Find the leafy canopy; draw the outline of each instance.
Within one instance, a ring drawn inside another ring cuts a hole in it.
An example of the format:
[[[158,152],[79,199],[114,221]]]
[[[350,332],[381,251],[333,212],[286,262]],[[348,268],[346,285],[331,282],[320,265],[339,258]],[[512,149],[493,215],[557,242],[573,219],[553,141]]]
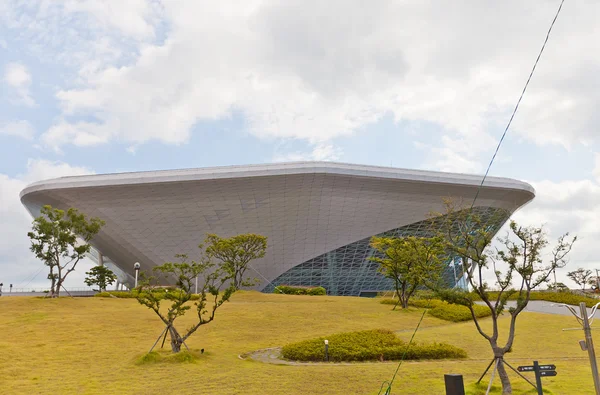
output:
[[[88,219],[75,208],[71,208],[66,211],[54,208],[48,204],[41,208],[41,214],[33,220],[31,231],[27,233],[31,243],[30,249],[49,269],[48,277],[51,281],[50,296],[55,297],[59,296],[60,290],[64,281],[69,274],[74,271],[78,263],[91,249],[90,241],[100,230],[105,222],[98,218]]]

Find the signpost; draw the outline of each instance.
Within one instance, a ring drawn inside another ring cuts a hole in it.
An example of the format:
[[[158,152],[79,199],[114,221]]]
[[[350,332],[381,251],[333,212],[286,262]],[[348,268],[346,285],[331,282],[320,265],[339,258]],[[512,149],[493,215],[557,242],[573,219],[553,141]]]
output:
[[[543,365],[539,365],[537,361],[533,361],[533,365],[525,366],[520,366],[516,369],[520,372],[535,372],[537,390],[539,395],[543,395],[543,393],[541,377],[553,376],[557,376],[556,367],[554,364]]]

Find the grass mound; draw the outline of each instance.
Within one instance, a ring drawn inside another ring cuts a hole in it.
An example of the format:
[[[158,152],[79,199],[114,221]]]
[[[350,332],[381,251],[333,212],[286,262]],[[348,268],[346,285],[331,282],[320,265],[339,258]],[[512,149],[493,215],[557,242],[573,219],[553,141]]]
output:
[[[298,361],[324,361],[325,357],[324,350],[324,339],[329,340],[329,360],[336,362],[391,360],[400,360],[405,352],[408,344],[397,337],[392,331],[381,329],[362,331],[334,334],[334,335],[288,344],[282,348],[282,356],[287,359]],[[412,343],[406,354],[405,359],[410,360],[433,359],[451,359],[466,358],[467,354],[463,349],[444,343],[421,344]]]
[[[139,365],[145,365],[163,363],[193,363],[197,361],[201,358],[199,353],[191,351],[181,351],[178,353],[173,353],[169,351],[153,351],[149,353],[143,355],[137,359],[136,364]]]
[[[415,298],[409,300],[409,305],[414,307],[430,309],[428,314],[437,318],[453,322],[460,322],[472,320],[471,314],[469,310],[466,306],[451,304],[438,299],[419,299]],[[491,312],[487,306],[474,305],[473,307],[477,318],[483,318],[491,315]],[[382,304],[396,305],[397,300],[386,298],[381,301]]]

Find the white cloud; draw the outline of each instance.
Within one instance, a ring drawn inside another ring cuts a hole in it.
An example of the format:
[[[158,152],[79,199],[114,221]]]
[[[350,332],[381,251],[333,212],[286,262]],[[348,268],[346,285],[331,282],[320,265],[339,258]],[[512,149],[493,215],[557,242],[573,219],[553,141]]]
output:
[[[594,166],[593,174],[600,183],[600,153],[595,153],[594,156]]]
[[[3,124],[0,123],[0,135],[4,135],[20,137],[28,140],[32,140],[35,133],[33,126],[27,121],[23,120],[19,121],[8,122]]]
[[[227,118],[234,112],[242,112],[252,133],[259,137],[303,139],[314,145],[354,132],[390,113],[397,120],[427,121],[442,127],[447,138],[434,145],[436,158],[430,158],[431,167],[477,169],[483,153],[491,153],[498,135],[489,131],[502,129],[523,86],[557,5],[543,0],[525,5],[521,2],[440,5],[424,2],[379,1],[366,7],[359,1],[308,2],[304,1],[255,0],[242,3],[225,1],[215,3],[134,1],[121,3],[117,9],[111,1],[90,0],[82,2],[38,3],[30,8],[45,18],[37,24],[26,13],[13,11],[6,23],[59,52],[53,58],[76,65],[78,73],[72,83],[63,85],[56,94],[64,113],[46,135],[56,147],[66,144],[88,145],[120,140],[136,145],[151,140],[177,144],[187,142],[196,122]],[[596,41],[595,16],[600,10],[600,5],[589,4],[585,8],[565,7],[509,136],[521,136],[541,144],[571,145],[596,141],[594,131],[600,123],[595,109],[600,103],[600,90],[593,85],[600,67],[600,53],[586,50]],[[455,148],[467,141],[469,153],[456,155]],[[39,38],[39,29],[61,32]],[[56,29],[69,26],[73,34]]]
[[[31,96],[29,91],[32,80],[31,76],[25,65],[18,63],[10,63],[6,65],[4,75],[4,82],[13,89],[15,97],[13,101],[28,106],[32,106],[36,103]]]
[[[568,232],[572,235],[578,235],[578,240],[574,246],[568,266],[564,269],[557,271],[558,280],[575,287],[574,283],[566,277],[566,273],[580,267],[591,269],[600,269],[600,246],[597,241],[600,237],[600,230],[597,226],[600,221],[600,206],[596,205],[600,197],[600,183],[588,180],[573,180],[561,182],[545,181],[532,183],[536,190],[536,197],[534,201],[518,212],[513,217],[519,224],[537,226],[544,224],[552,246],[560,235]]]
[[[273,162],[284,162],[307,161],[337,161],[341,156],[342,150],[330,144],[322,144],[316,144],[310,152],[305,152],[297,151],[283,154],[279,153],[273,156]]]
[[[35,259],[29,249],[29,240],[26,235],[30,228],[32,219],[20,202],[19,195],[20,191],[30,183],[44,179],[73,175],[90,174],[91,170],[81,167],[75,167],[63,162],[54,162],[38,159],[30,159],[27,163],[27,171],[22,175],[15,177],[10,177],[4,174],[0,174],[0,201],[4,203],[0,207],[0,216],[3,220],[0,224],[0,281],[7,285],[11,283],[16,287],[27,287],[46,285],[46,272],[43,264]],[[74,284],[81,286],[84,269],[72,274],[72,278],[67,279],[69,286]],[[37,277],[28,283],[37,272]]]

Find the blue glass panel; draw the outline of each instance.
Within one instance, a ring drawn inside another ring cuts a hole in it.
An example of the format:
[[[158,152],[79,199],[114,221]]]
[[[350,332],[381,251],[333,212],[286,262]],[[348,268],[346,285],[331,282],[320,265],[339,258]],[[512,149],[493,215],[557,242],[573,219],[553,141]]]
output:
[[[376,252],[369,246],[370,238],[366,238],[328,252],[298,265],[285,272],[263,288],[262,292],[273,292],[274,287],[280,285],[305,286],[323,286],[329,295],[357,296],[366,295],[371,295],[375,292],[384,292],[394,290],[393,282],[377,272],[379,264],[368,259]],[[488,225],[490,231],[497,232],[511,215],[506,210],[488,207],[477,207],[473,209]],[[459,287],[466,288],[466,282],[462,274],[462,265],[459,257],[447,256],[448,264],[443,275],[444,280],[449,287]],[[389,236],[404,237],[408,236],[431,237],[430,229],[431,221],[422,221],[382,233],[377,236]]]

